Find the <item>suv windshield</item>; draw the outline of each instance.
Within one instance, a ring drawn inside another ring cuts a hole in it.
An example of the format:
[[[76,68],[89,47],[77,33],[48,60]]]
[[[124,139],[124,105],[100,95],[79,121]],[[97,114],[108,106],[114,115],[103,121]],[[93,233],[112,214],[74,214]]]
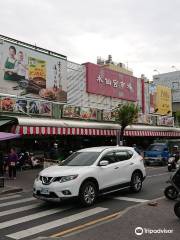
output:
[[[61,166],[89,166],[93,164],[97,159],[100,154],[100,152],[76,152],[71,155],[65,160],[61,163]]]
[[[150,147],[149,145],[148,151],[163,151],[165,147],[164,145],[151,145]]]

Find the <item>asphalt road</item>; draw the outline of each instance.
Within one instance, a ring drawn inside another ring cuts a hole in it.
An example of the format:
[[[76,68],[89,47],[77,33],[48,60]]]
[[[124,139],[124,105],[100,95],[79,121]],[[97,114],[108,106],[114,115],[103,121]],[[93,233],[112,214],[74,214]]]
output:
[[[71,231],[71,229],[79,229],[79,226],[93,222],[100,221],[96,219],[110,219],[112,215],[114,217],[118,211],[123,211],[129,207],[134,206],[141,202],[158,198],[163,196],[163,191],[166,185],[166,181],[170,175],[167,171],[167,167],[149,167],[147,170],[147,177],[144,182],[143,189],[139,194],[132,194],[127,191],[120,192],[105,196],[100,198],[94,206],[90,208],[82,208],[77,201],[70,201],[59,204],[45,204],[33,198],[31,192],[26,192],[19,194],[15,194],[7,197],[4,196],[0,198],[0,240],[15,239],[21,239],[25,240],[29,239],[33,239],[40,236],[56,236],[61,235],[65,231]]]

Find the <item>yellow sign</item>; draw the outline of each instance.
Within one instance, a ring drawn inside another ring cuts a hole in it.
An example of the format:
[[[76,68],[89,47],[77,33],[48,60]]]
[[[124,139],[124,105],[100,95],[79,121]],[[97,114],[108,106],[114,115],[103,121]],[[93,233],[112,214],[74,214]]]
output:
[[[172,100],[171,89],[167,87],[161,85],[157,85],[156,92],[156,98],[155,105],[156,113],[162,115],[172,115]]]
[[[45,61],[30,57],[29,58],[28,60],[29,64],[29,77],[30,79],[39,78],[43,78],[41,79],[46,80],[46,63]]]

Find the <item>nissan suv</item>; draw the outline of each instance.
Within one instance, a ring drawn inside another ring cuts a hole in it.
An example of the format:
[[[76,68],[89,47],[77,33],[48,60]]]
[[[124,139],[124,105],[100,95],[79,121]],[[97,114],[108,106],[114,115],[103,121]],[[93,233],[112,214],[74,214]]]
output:
[[[98,147],[82,149],[76,152],[71,155],[59,165],[49,167],[41,171],[35,180],[33,190],[34,197],[46,201],[58,202],[67,198],[78,197],[83,205],[89,206],[94,203],[99,195],[108,193],[127,188],[129,188],[134,192],[139,192],[142,187],[142,183],[146,176],[146,174],[143,159],[133,148],[129,147],[119,146],[110,147],[104,146],[106,147]]]

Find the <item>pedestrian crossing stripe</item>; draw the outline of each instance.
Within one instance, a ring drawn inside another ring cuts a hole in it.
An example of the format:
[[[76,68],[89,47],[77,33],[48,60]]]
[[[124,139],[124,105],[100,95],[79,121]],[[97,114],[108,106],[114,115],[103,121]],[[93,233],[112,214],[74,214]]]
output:
[[[21,195],[11,195],[4,197],[0,197],[0,201],[12,199],[21,197]]]
[[[1,203],[0,204],[0,208],[3,207],[9,206],[21,203],[26,203],[27,202],[37,200],[33,197],[29,197],[31,198],[26,198],[22,199],[9,202]]]
[[[107,208],[97,207],[89,210],[88,210],[66,217],[43,224],[27,229],[17,232],[7,235],[6,236],[12,239],[18,240],[23,238],[32,236],[39,233],[53,229],[57,227],[63,226],[63,225],[67,224],[83,219],[108,210]]]
[[[44,217],[57,213],[61,212],[65,210],[69,210],[67,209],[61,209],[57,208],[55,209],[54,209],[43,211],[36,213],[26,216],[3,222],[0,223],[0,229],[2,229],[12,226],[22,223],[23,223]]]
[[[7,210],[0,212],[0,217],[5,216],[16,213],[19,212],[17,213],[29,210],[43,206],[42,202],[41,204],[39,203],[40,204],[35,203],[37,204],[33,204],[22,207],[15,208],[13,209]]]

